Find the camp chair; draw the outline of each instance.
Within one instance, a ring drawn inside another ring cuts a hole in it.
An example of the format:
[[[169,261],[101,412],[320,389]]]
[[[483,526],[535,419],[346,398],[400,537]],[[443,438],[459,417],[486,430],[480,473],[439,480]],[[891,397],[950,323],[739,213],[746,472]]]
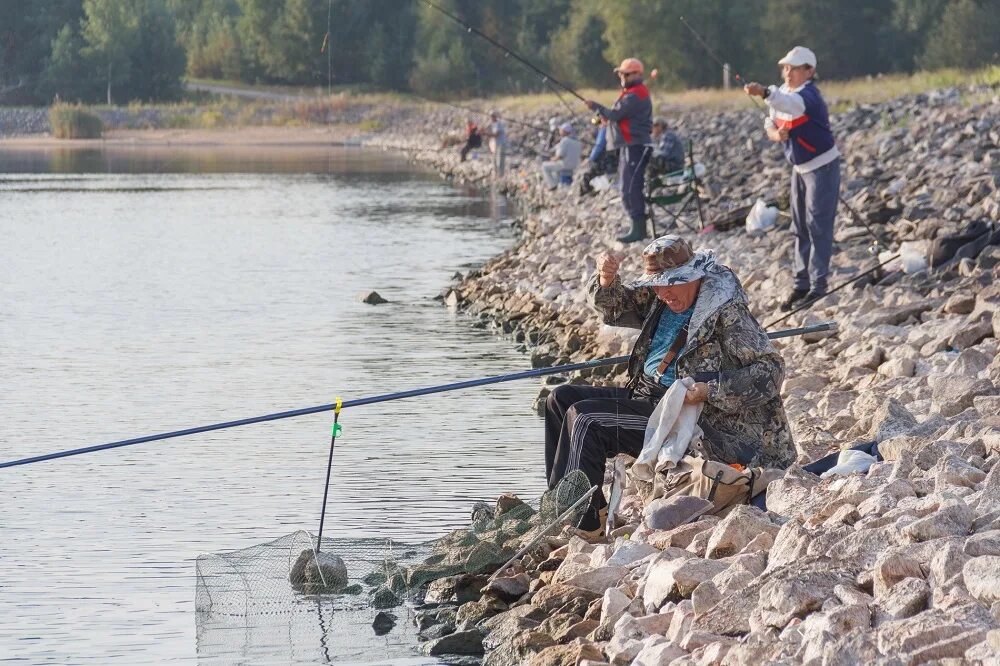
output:
[[[680,218],[694,202],[697,207],[699,222],[699,230],[705,227],[702,204],[699,194],[700,179],[694,158],[693,142],[687,141],[687,163],[684,169],[666,174],[658,174],[648,179],[645,199],[654,238],[658,235],[655,220],[657,209],[661,210],[672,222],[674,226],[681,224],[690,231],[697,232]],[[675,204],[680,204],[680,208],[674,209]]]

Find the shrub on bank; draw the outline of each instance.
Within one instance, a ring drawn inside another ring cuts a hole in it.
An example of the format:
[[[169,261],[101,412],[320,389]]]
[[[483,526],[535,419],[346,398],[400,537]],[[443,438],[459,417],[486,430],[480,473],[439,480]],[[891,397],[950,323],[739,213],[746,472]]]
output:
[[[62,139],[74,139],[81,138],[86,139],[102,137],[103,123],[98,116],[79,105],[65,104],[61,103],[52,105],[49,112],[49,119],[53,136]]]

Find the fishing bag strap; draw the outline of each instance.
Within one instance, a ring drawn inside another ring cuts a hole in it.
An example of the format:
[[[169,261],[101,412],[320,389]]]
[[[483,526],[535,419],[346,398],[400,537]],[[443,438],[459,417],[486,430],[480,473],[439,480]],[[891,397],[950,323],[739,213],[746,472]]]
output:
[[[687,322],[678,333],[672,345],[667,351],[657,369],[657,373],[662,376],[687,342],[689,322]]]

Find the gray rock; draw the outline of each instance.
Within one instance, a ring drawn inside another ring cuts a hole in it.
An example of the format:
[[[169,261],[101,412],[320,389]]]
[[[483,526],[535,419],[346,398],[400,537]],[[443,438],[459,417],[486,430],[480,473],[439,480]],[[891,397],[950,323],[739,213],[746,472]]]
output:
[[[505,602],[510,603],[518,599],[527,593],[530,580],[529,576],[525,572],[512,577],[498,577],[489,582],[484,589],[484,593],[494,596]]]
[[[973,293],[955,293],[946,301],[943,307],[944,312],[951,314],[968,314],[972,312],[975,306],[977,296]]]
[[[966,587],[971,595],[985,604],[991,604],[1000,601],[1000,556],[988,555],[990,556],[974,557],[966,562],[963,568],[963,577]]]
[[[395,626],[397,619],[395,615],[380,610],[375,616],[372,625],[375,634],[381,636],[389,633]]]
[[[580,573],[562,581],[568,585],[601,594],[610,587],[615,586],[629,571],[628,567],[605,566]]]
[[[995,556],[1000,556],[1000,529],[994,529],[974,534],[968,538],[964,547],[964,553],[970,557]]]
[[[779,527],[772,522],[763,511],[755,507],[746,505],[737,505],[712,531],[707,544],[706,556],[711,559],[723,558],[738,553],[760,534],[768,534],[773,537],[778,533]]]
[[[359,296],[359,300],[364,303],[371,305],[377,305],[390,302],[374,290],[369,292],[363,293]]]
[[[346,564],[339,556],[322,551],[314,555],[314,551],[310,548],[302,551],[291,568],[289,576],[293,589],[306,594],[323,594],[343,592],[349,584],[349,578]]]
[[[966,409],[973,406],[973,400],[976,396],[995,395],[995,389],[991,381],[987,379],[979,379],[962,375],[932,375],[927,379],[932,389],[933,401],[939,412],[945,416],[954,416]]]
[[[758,605],[749,619],[749,627],[754,630],[762,630],[767,627],[784,628],[788,623],[797,618],[803,618],[809,613],[820,609],[826,600],[833,596],[835,587],[849,582],[851,578],[846,572],[835,570],[820,572],[793,570],[782,576],[776,576],[764,583],[760,588]]]
[[[871,426],[866,434],[866,439],[873,440],[880,442],[896,436],[905,434],[917,426],[917,421],[904,406],[891,397],[880,406],[871,417]]]
[[[385,609],[394,608],[402,605],[402,600],[391,590],[384,586],[380,586],[372,595],[370,602],[371,607],[377,609]]]
[[[646,526],[654,530],[671,530],[688,522],[693,518],[702,514],[713,508],[713,504],[707,500],[695,496],[682,495],[654,500],[643,509],[643,521]]]
[[[930,593],[930,587],[925,580],[917,578],[905,578],[893,587],[883,599],[879,600],[876,612],[876,624],[891,620],[895,620],[910,617],[926,609]]]
[[[950,536],[960,536],[968,534],[975,516],[969,507],[961,499],[955,499],[946,504],[943,504],[933,513],[910,523],[903,527],[902,536],[912,542],[923,542]]]
[[[477,629],[464,631],[456,632],[429,642],[423,646],[423,651],[430,656],[453,655],[484,655],[483,636]]]

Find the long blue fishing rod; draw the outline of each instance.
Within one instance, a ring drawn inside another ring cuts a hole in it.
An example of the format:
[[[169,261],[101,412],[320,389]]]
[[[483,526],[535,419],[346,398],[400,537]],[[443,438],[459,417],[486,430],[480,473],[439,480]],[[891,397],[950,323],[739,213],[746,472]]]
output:
[[[0,463],[0,469],[18,466],[162,440],[253,424],[319,413],[336,409],[336,403],[315,406],[200,426],[102,444],[28,457]],[[626,355],[481,378],[344,401],[339,407],[344,408],[361,406],[499,383],[624,363],[630,358]],[[837,330],[836,322],[831,321],[819,324],[767,333],[770,340],[817,332]]]

